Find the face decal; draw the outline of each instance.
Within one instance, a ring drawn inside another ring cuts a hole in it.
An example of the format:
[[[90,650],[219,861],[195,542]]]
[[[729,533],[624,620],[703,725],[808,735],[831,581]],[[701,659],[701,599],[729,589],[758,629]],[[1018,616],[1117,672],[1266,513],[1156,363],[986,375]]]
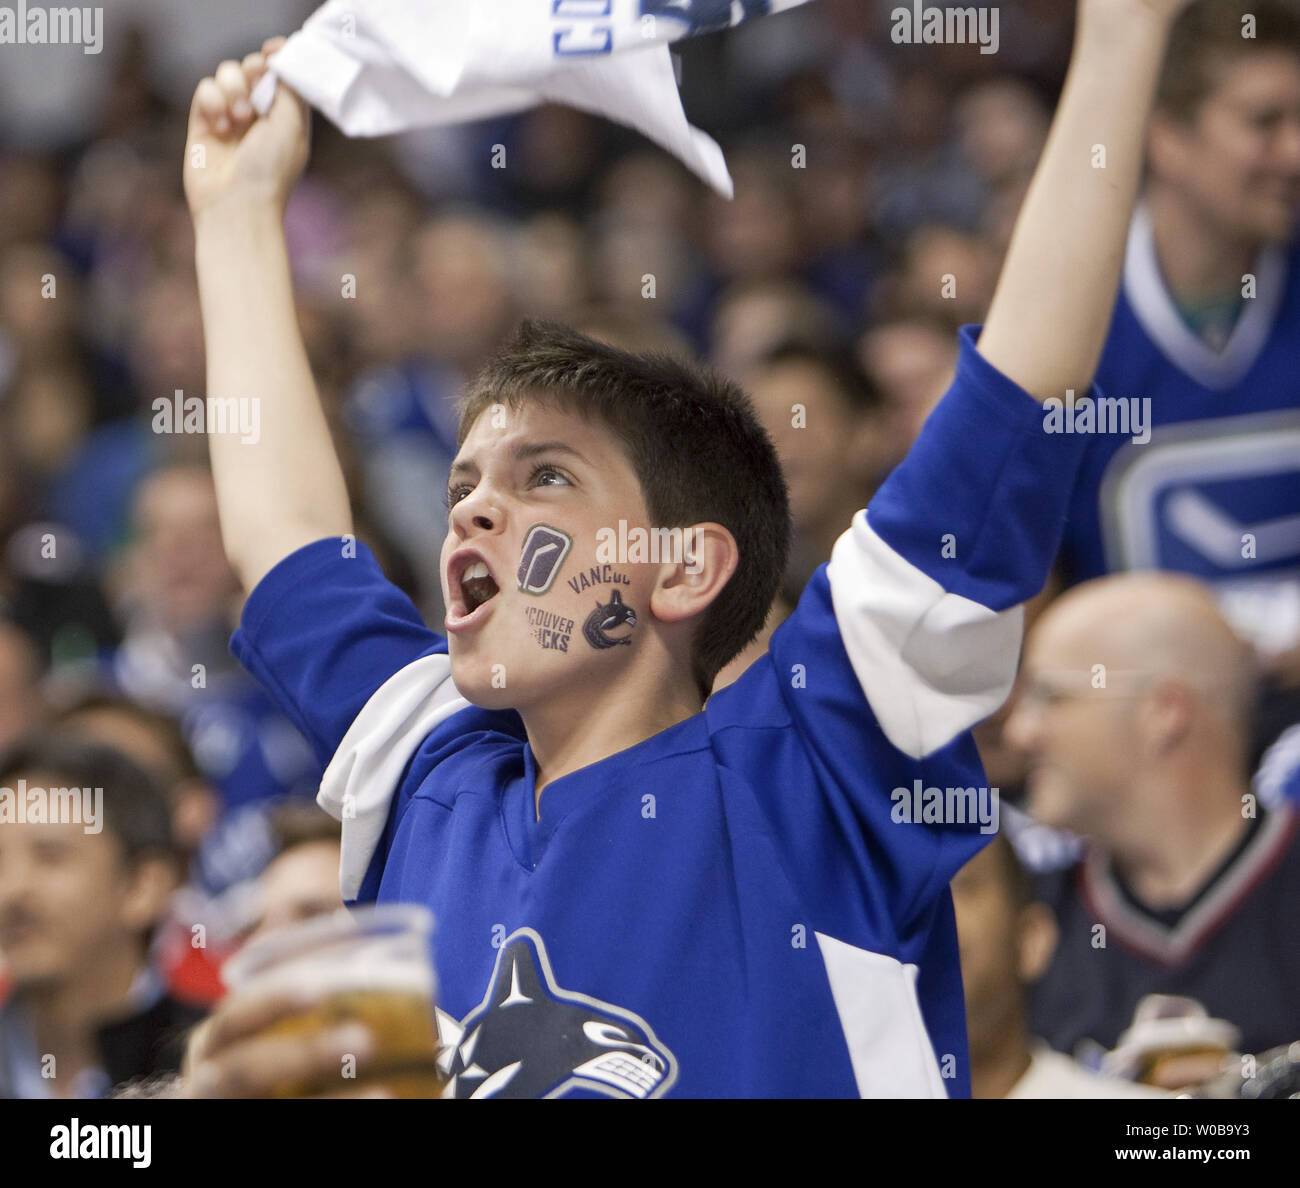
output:
[[[567,646],[575,625],[574,620],[549,612],[540,607],[526,607],[525,616],[530,626],[530,635],[545,649],[567,652]]]
[[[629,576],[615,572],[611,564],[599,564],[580,572],[575,576],[567,579],[567,583],[574,593],[580,593],[598,584],[612,584],[631,585]]]
[[[523,544],[521,560],[517,575],[518,587],[522,592],[535,595],[544,594],[551,588],[561,564],[571,548],[571,538],[563,532],[542,524],[535,524],[529,531]]]
[[[616,589],[612,593],[611,601],[606,604],[597,604],[596,608],[584,622],[583,630],[585,638],[593,648],[601,649],[630,644],[630,632],[616,637],[608,634],[623,627],[632,628],[636,625],[636,612],[623,603],[620,592]]]

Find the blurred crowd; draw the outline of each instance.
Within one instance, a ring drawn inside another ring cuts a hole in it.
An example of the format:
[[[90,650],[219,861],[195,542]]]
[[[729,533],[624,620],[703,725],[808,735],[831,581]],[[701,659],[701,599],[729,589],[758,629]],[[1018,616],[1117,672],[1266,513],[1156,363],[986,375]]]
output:
[[[981,321],[1065,71],[1074,7],[1056,0],[1001,3],[1001,47],[892,45],[886,6],[862,0],[816,0],[804,8],[679,47],[686,113],[723,144],[737,190],[732,203],[713,195],[677,163],[622,128],[562,107],[378,141],[348,141],[318,118],[310,167],[286,215],[301,325],[348,479],[359,532],[433,625],[442,623],[438,560],[459,390],[521,315],[551,316],[620,346],[690,352],[737,378],[752,395],[785,464],[797,533],[784,610],[910,443],[954,373],[958,326]],[[39,1042],[0,1006],[0,1095],[89,1095],[175,1067],[182,1030],[219,996],[221,959],[256,932],[339,906],[337,826],[313,806],[321,770],[308,745],[228,652],[244,595],[225,559],[203,435],[158,432],[158,403],[205,392],[205,365],[190,225],[180,183],[188,99],[199,77],[305,18],[309,0],[239,1],[204,10],[159,0],[118,0],[106,14],[103,54],[63,46],[6,54],[0,80],[0,484],[0,784],[109,784],[105,832],[27,839],[0,825],[0,960],[36,994]],[[1054,599],[1057,580],[1033,609],[1024,694],[980,732],[990,782],[1014,805],[1034,757],[1081,773],[1082,801],[1036,786],[1001,838],[955,882],[977,1096],[1153,1093],[1126,1083],[1152,1072],[1151,1045],[1122,1045],[1079,999],[1114,999],[1116,981],[1081,990],[1090,935],[1064,877],[1096,877],[1099,895],[1118,894],[1078,838],[1097,839],[1154,903],[1194,897],[1178,856],[1233,819],[1286,715],[1264,737],[1252,718],[1252,660],[1192,579],[1154,578]],[[1300,1037],[1273,1026],[1298,991],[1250,970],[1261,945],[1295,945],[1295,931],[1245,931],[1238,965],[1214,976],[1241,982],[1242,1013],[1224,1023],[1167,996],[1141,1003],[1148,1016],[1181,1019],[1213,1066],[1145,1076],[1164,1089],[1209,1081],[1223,1052],[1258,1053]],[[1166,670],[1202,692],[1186,734],[1165,745],[1114,701],[1105,721],[1049,722],[1042,705],[1066,698],[1052,674],[1083,664],[1110,638],[1114,669]],[[1271,814],[1239,847],[1274,845],[1291,768],[1272,750]],[[46,1078],[24,1044],[66,1062]]]

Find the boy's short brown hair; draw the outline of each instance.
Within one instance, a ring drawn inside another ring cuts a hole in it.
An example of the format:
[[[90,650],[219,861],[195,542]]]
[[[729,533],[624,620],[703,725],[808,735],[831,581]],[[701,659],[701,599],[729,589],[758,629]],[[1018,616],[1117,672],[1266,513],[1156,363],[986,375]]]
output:
[[[666,353],[635,354],[598,342],[558,323],[526,319],[511,338],[487,363],[467,389],[462,402],[458,439],[461,445],[480,414],[497,402],[512,408],[536,399],[608,426],[621,441],[642,488],[653,528],[672,528],[707,522],[721,523],[734,535],[740,552],[737,570],[703,616],[692,647],[692,675],[705,698],[718,671],[756,636],[763,625],[786,568],[791,532],[787,491],[775,450],[739,386],[719,374]]]

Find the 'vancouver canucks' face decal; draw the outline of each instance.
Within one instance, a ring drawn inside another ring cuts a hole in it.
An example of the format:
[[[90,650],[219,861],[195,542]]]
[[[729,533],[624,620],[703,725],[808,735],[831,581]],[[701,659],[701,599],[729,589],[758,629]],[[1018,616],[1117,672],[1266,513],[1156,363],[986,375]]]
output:
[[[609,603],[597,605],[584,622],[583,630],[585,638],[593,648],[604,649],[630,643],[631,631],[636,625],[637,619],[635,611],[624,603],[619,590],[614,589]]]
[[[459,1023],[440,1009],[437,1013],[442,1053],[438,1062],[450,1079],[448,1096],[459,1098],[522,1098],[561,1097],[576,1090],[616,1098],[660,1097],[677,1080],[677,1060],[644,1019],[621,1007],[557,986],[542,936],[530,928],[520,928],[502,943],[484,1001]]]

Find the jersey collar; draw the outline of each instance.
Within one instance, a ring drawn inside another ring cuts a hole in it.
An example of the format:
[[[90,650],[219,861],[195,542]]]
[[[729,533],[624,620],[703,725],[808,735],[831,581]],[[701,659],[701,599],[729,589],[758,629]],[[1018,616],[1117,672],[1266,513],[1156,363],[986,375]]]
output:
[[[1287,270],[1285,253],[1275,245],[1264,248],[1255,264],[1256,297],[1248,299],[1222,353],[1214,352],[1186,326],[1169,294],[1159,268],[1150,211],[1144,203],[1136,211],[1129,230],[1122,291],[1140,324],[1168,360],[1204,387],[1221,391],[1237,386],[1253,366],[1270,337],[1284,294]]]

